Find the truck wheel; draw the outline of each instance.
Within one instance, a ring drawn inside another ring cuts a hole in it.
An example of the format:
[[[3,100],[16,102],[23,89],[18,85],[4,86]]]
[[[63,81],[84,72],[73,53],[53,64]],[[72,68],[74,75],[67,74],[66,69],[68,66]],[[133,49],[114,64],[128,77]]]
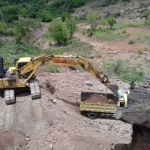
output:
[[[92,119],[96,119],[98,117],[98,113],[94,112],[88,112],[87,115],[88,118]]]

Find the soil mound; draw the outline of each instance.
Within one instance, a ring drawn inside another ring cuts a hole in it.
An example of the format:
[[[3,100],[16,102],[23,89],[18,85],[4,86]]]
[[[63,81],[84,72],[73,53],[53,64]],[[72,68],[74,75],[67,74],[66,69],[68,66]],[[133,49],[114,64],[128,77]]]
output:
[[[84,92],[82,92],[81,95],[81,101],[87,102],[90,103],[97,103],[112,104],[116,104],[117,100],[117,98],[112,94],[98,93]]]

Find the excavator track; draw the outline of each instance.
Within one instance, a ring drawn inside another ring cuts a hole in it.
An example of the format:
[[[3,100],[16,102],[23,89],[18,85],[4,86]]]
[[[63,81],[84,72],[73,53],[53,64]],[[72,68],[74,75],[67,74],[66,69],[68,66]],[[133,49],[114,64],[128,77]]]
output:
[[[30,80],[30,88],[32,100],[35,99],[41,98],[41,93],[38,80],[36,79],[32,79],[34,80]]]
[[[13,89],[8,89],[4,91],[5,104],[6,103],[8,105],[16,103],[15,94]]]

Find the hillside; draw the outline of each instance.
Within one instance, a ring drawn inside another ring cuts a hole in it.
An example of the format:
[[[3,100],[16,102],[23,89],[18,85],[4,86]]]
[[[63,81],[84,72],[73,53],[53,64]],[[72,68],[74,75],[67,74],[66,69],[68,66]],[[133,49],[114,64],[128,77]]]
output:
[[[106,93],[111,92],[106,87],[86,72],[80,68],[72,68],[52,66],[46,66],[40,67],[36,74],[39,80],[42,94],[42,98],[32,101],[30,97],[30,92],[21,92],[16,95],[17,104],[6,106],[4,100],[3,93],[1,90],[0,123],[0,150],[73,150],[104,150],[121,150],[132,150],[136,149],[141,150],[149,150],[150,125],[149,127],[150,109],[149,105],[150,71],[150,4],[150,0],[90,0],[86,1],[82,0],[41,0],[37,1],[33,0],[23,1],[17,0],[5,1],[0,1],[0,49],[1,55],[4,59],[5,68],[12,66],[14,59],[26,56],[38,57],[37,56],[54,54],[59,55],[77,55],[82,56],[87,59],[103,71],[123,91],[129,91],[129,82],[134,81],[136,88],[130,92],[128,103],[128,108],[120,109],[123,113],[121,120],[116,120],[112,118],[99,118],[95,120],[88,119],[87,117],[80,115],[79,108],[79,103],[81,100],[81,92],[85,91]],[[59,27],[60,34],[53,37],[52,26]],[[50,93],[46,87],[47,82],[51,84],[54,88],[54,94]],[[64,35],[65,37],[62,41],[56,40],[54,37],[64,37],[59,35]],[[87,81],[92,83],[92,86],[86,84]],[[109,20],[114,21],[111,27]],[[70,27],[73,27],[71,35]],[[94,30],[92,27],[94,21]]]

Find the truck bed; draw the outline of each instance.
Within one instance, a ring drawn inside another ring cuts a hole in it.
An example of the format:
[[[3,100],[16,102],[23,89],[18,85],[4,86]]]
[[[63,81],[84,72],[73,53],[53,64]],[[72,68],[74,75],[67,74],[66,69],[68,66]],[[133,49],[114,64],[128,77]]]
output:
[[[102,104],[94,103],[80,102],[80,111],[89,111],[94,112],[109,113],[113,113],[116,111],[116,107],[117,108],[115,104]]]

